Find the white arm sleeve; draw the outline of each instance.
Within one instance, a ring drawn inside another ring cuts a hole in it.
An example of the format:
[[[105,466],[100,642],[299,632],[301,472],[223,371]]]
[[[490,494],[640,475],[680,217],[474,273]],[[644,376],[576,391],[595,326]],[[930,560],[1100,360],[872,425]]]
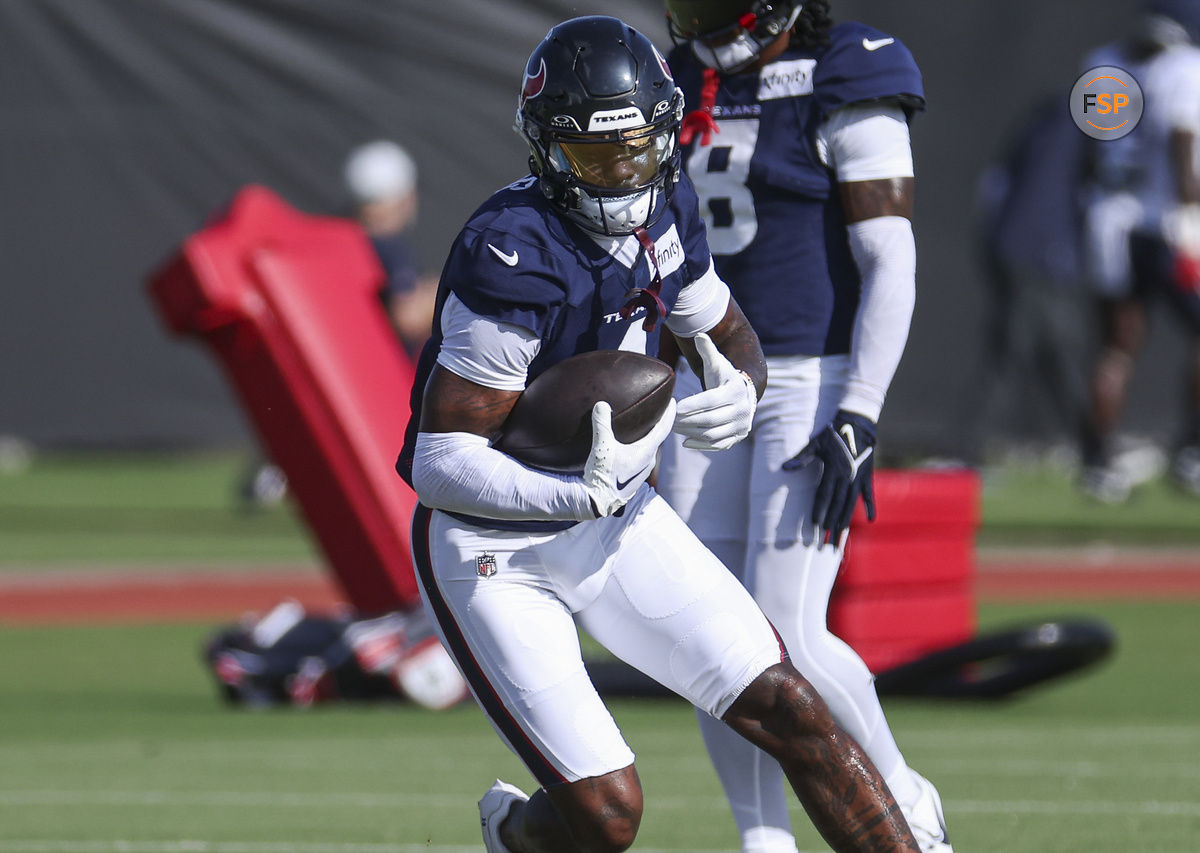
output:
[[[675,304],[665,324],[670,331],[679,337],[690,338],[713,328],[725,315],[730,299],[729,288],[716,272],[712,261],[704,275],[682,288]]]
[[[862,280],[859,304],[852,335],[849,376],[841,408],[877,421],[908,337],[915,297],[915,245],[910,221],[900,216],[882,216],[851,224],[847,228],[850,247]],[[914,173],[908,126],[904,111],[892,102],[847,105],[831,114],[817,132],[818,150],[824,162],[835,170],[839,183],[912,177]]]
[[[520,326],[501,322],[474,313],[452,293],[443,308],[441,327],[443,338],[437,361],[442,366],[460,376],[483,386],[503,390],[521,391],[525,387],[529,366],[540,350],[541,341],[533,332]]]
[[[468,433],[432,433],[420,432],[416,439],[413,469],[413,484],[420,501],[429,507],[502,520],[588,520],[596,518],[586,488],[580,476],[560,475],[528,468],[510,456],[492,448],[484,437]]]
[[[585,520],[595,518],[582,478],[537,471],[490,447],[486,438],[468,433],[420,433],[416,440],[413,467],[413,485],[422,503],[429,507],[506,520],[541,519]],[[502,390],[521,391],[525,388],[529,366],[540,350],[541,340],[529,330],[476,314],[451,294],[443,309],[441,328],[444,336],[437,363],[458,375],[483,386]]]
[[[902,107],[889,103],[852,104],[834,111],[819,128],[816,136],[818,153],[823,163],[834,170],[839,182],[847,182],[909,177],[914,175],[908,124]]]
[[[847,228],[851,251],[861,274],[862,283],[858,309],[853,327],[849,376],[841,408],[878,421],[888,388],[898,366],[907,338],[915,301],[915,243],[910,221],[901,216],[884,216],[850,224]]]

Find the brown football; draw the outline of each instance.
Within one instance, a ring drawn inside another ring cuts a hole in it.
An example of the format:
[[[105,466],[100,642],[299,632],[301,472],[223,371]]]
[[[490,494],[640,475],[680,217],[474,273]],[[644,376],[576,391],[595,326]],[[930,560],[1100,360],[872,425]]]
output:
[[[614,436],[625,444],[645,436],[662,415],[671,400],[675,378],[674,370],[661,360],[638,353],[616,350],[598,350],[573,356],[553,365],[530,382],[511,411],[494,446],[529,466],[557,472],[574,472],[584,469],[592,442],[591,412],[595,403],[604,399],[612,406]]]

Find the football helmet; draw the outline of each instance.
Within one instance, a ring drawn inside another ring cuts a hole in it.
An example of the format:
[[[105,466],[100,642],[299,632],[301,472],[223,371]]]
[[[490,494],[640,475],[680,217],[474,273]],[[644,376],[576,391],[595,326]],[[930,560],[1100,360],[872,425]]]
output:
[[[683,94],[678,90],[666,62],[649,39],[616,18],[586,15],[556,25],[531,54],[526,66],[514,129],[526,140],[531,152],[530,167],[546,197],[568,218],[592,232],[613,236],[627,235],[658,220],[681,171],[678,133],[683,111]]]
[[[1174,40],[1166,41],[1167,45],[1184,41],[1196,42],[1200,41],[1200,5],[1193,0],[1151,0],[1146,5],[1144,18],[1160,19],[1165,18],[1170,22],[1176,23],[1182,27],[1183,32],[1178,34]]]
[[[709,67],[724,73],[736,73],[751,65],[768,46],[795,24],[803,6],[798,0],[689,0],[666,0],[669,32],[675,44],[688,42],[699,60]]]

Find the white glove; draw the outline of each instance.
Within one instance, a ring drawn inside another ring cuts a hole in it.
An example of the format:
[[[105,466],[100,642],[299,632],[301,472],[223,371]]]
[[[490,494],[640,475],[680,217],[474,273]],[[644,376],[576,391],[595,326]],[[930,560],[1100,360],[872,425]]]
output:
[[[613,433],[611,422],[612,413],[610,404],[603,401],[595,403],[592,412],[593,442],[583,475],[583,480],[598,517],[605,517],[613,514],[628,502],[653,471],[659,447],[670,432],[675,418],[675,401],[671,400],[665,412],[646,436],[628,444],[620,443]]]
[[[687,437],[683,443],[687,447],[703,451],[714,451],[728,449],[750,433],[757,402],[756,388],[749,376],[735,367],[717,348],[706,333],[700,333],[693,339],[704,366],[704,383],[706,390],[686,397],[679,402],[674,430]]]

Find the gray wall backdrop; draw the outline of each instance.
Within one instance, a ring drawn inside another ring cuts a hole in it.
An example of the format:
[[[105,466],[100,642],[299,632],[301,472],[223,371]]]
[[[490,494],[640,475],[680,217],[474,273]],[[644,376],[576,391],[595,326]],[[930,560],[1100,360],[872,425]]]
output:
[[[462,221],[489,192],[523,173],[526,153],[510,126],[524,59],[551,24],[579,13],[614,13],[666,44],[661,8],[655,0],[586,3],[561,0],[6,0],[0,6],[0,261],[4,292],[0,320],[0,432],[23,436],[42,446],[240,446],[252,439],[216,363],[202,347],[167,337],[145,296],[145,276],[247,182],[264,183],[305,211],[345,212],[340,176],[342,157],[358,142],[386,135],[409,147],[421,167],[422,209],[418,229],[423,264],[435,271]],[[884,433],[893,448],[942,453],[959,452],[963,400],[972,384],[983,306],[970,229],[971,196],[976,179],[1026,105],[1053,92],[1068,93],[1084,50],[1123,32],[1135,0],[1035,2],[834,0],[835,17],[863,19],[906,40],[923,68],[930,108],[913,127],[918,176],[919,298],[912,336],[885,414]],[[1161,322],[1131,403],[1130,426],[1147,426],[1175,414],[1178,334]],[[1028,402],[1019,382],[1012,409],[995,418],[1000,428],[1018,430]],[[1090,327],[1091,314],[1080,312],[1078,329]]]

